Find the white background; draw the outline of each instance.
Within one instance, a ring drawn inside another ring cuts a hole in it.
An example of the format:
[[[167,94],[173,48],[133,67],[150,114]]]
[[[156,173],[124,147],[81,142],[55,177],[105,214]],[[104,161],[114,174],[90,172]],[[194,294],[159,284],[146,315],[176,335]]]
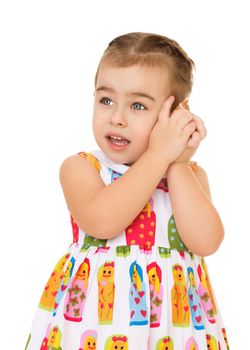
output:
[[[0,53],[1,177],[1,298],[1,344],[10,349],[23,350],[42,291],[55,264],[71,243],[72,236],[69,216],[59,180],[59,166],[65,158],[81,150],[88,151],[97,147],[92,132],[91,122],[95,71],[100,58],[109,41],[119,35],[134,31],[154,32],[176,39],[196,64],[196,74],[190,105],[192,111],[204,120],[208,133],[193,157],[207,172],[212,194],[213,203],[220,214],[225,228],[225,238],[219,250],[213,255],[206,258],[210,275],[223,318],[232,350],[248,348],[247,334],[249,326],[249,219],[249,131],[249,49],[247,1],[123,1],[33,1],[8,1],[0,2]]]

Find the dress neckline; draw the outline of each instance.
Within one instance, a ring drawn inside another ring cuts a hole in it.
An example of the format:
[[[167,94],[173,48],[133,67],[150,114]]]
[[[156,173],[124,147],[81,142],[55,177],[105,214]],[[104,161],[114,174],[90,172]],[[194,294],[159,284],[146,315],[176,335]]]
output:
[[[92,150],[88,152],[90,153],[107,166],[113,170],[121,174],[124,174],[130,167],[130,166],[112,161],[101,149],[97,149],[99,150]]]
[[[113,170],[114,170],[120,174],[124,174],[129,168],[130,170],[130,166],[121,163],[117,163],[113,161],[100,149],[96,150],[97,149],[89,151],[89,153],[93,154],[96,158],[105,164],[105,165]],[[164,175],[162,178],[162,179],[166,179],[167,177],[165,173]],[[190,163],[194,163],[196,162],[192,162]]]

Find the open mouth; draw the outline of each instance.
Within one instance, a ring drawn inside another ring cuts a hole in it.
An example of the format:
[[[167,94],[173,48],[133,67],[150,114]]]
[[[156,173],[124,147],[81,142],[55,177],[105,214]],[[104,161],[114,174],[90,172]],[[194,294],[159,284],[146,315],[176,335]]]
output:
[[[120,139],[110,136],[106,136],[108,143],[113,150],[122,150],[126,148],[129,145],[130,141],[125,139]]]
[[[129,143],[131,142],[126,139],[116,138],[115,138],[111,136],[107,136],[107,140],[108,139],[114,144],[120,145],[124,145]]]

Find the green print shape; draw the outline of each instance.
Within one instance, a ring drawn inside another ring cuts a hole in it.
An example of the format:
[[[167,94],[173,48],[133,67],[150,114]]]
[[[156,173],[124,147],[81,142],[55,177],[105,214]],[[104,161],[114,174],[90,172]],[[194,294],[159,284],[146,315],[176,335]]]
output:
[[[69,301],[71,305],[74,306],[78,304],[78,298],[76,297],[72,298],[71,297]]]
[[[155,314],[151,314],[150,317],[150,322],[152,323],[157,321],[158,320],[156,312]]]
[[[166,247],[158,247],[159,255],[163,258],[170,258],[171,256],[171,249],[170,249]]]
[[[154,304],[158,307],[162,304],[162,300],[160,299],[156,296],[153,300],[152,303],[153,301],[153,305]]]
[[[82,293],[79,297],[81,301],[82,302],[85,298],[86,300],[86,295],[83,291]]]
[[[211,310],[207,310],[208,315],[212,318],[215,314],[213,308],[209,309]]]
[[[123,245],[125,246],[117,246],[116,249],[116,256],[125,257],[130,255],[130,246],[129,246]]]
[[[107,240],[108,239],[98,239],[89,235],[85,234],[87,235],[84,238],[84,242],[81,248],[81,252],[87,251],[86,250],[90,247],[88,246],[104,247],[106,246]]]
[[[31,334],[29,334],[29,336],[24,350],[26,350],[30,341],[31,337]]]
[[[174,216],[172,215],[169,220],[168,223],[168,238],[171,250],[172,249],[176,249],[180,251],[189,251],[180,238],[175,223]]]
[[[205,301],[206,303],[208,301],[210,297],[208,293],[206,291],[201,297],[201,299]]]
[[[81,292],[81,288],[77,285],[79,284],[75,284],[73,288],[71,288],[71,292],[72,292],[76,295]]]
[[[79,317],[80,315],[80,308],[75,309],[77,308],[73,309],[74,315],[74,317]]]

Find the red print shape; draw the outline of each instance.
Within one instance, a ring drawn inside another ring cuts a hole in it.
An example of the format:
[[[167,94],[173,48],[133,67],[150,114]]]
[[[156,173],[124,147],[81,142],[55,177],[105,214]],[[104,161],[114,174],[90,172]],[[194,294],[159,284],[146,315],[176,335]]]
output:
[[[201,319],[201,316],[198,316],[194,319],[196,319],[197,323],[200,323]]]
[[[139,296],[142,298],[145,293],[144,291],[140,291],[142,292],[138,292]]]
[[[192,307],[195,313],[197,309],[197,305],[196,305],[192,306]]]

